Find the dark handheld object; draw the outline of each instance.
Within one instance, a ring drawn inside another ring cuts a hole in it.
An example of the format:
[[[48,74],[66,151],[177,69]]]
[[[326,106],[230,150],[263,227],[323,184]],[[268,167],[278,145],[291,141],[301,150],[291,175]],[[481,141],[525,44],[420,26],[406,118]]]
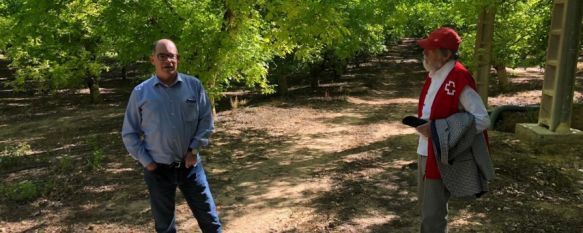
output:
[[[403,124],[413,127],[417,127],[426,123],[427,123],[427,121],[419,118],[417,117],[412,116],[408,116],[402,119],[402,121]]]

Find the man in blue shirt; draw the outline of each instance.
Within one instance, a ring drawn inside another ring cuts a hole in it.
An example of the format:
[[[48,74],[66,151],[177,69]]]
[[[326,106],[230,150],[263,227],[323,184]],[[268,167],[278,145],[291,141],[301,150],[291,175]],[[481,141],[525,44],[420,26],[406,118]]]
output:
[[[180,189],[200,227],[203,232],[221,232],[222,228],[211,192],[206,177],[199,154],[201,147],[208,145],[208,139],[214,128],[210,104],[206,94],[201,83],[197,78],[176,72],[179,60],[178,50],[173,42],[163,38],[155,43],[150,59],[151,63],[155,66],[156,74],[133,89],[126,110],[122,132],[123,141],[130,155],[140,162],[144,169],[144,178],[149,190],[151,206],[157,232],[176,232],[175,215],[175,202],[176,186]]]

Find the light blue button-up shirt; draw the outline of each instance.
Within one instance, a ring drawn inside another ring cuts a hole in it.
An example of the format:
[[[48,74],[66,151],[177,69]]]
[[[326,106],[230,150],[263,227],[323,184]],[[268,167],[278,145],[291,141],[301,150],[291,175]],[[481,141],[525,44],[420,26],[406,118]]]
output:
[[[210,103],[200,81],[194,77],[179,73],[175,83],[168,86],[161,82],[155,75],[135,87],[132,92],[126,110],[122,131],[122,137],[126,148],[130,154],[144,166],[153,162],[167,164],[182,160],[189,147],[198,151],[200,147],[208,145],[208,139],[214,128]]]

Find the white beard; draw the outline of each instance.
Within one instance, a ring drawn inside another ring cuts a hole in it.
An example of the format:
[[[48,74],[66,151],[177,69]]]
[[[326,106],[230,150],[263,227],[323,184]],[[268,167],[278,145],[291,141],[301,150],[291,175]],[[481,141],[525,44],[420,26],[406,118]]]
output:
[[[439,69],[439,67],[434,64],[431,64],[425,57],[424,55],[423,62],[424,69],[430,73],[433,73]]]
[[[432,68],[428,61],[424,58],[423,61],[423,65],[424,69],[430,73],[432,73],[436,70],[432,69]]]

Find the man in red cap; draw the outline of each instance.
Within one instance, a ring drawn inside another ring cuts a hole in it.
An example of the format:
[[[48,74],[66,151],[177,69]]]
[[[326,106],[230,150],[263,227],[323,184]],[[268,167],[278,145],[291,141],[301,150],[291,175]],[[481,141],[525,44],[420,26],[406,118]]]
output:
[[[485,107],[479,95],[475,90],[475,83],[469,71],[458,61],[458,50],[461,40],[456,31],[445,26],[434,31],[425,39],[418,40],[417,44],[423,49],[423,66],[429,72],[421,92],[418,107],[418,117],[429,122],[415,128],[420,136],[417,150],[419,162],[418,171],[418,194],[421,210],[421,232],[429,232],[434,233],[447,232],[447,207],[451,192],[445,186],[440,173],[432,143],[431,121],[444,119],[458,112],[467,112],[473,115],[475,123],[476,133],[481,133],[488,128],[490,121]]]

